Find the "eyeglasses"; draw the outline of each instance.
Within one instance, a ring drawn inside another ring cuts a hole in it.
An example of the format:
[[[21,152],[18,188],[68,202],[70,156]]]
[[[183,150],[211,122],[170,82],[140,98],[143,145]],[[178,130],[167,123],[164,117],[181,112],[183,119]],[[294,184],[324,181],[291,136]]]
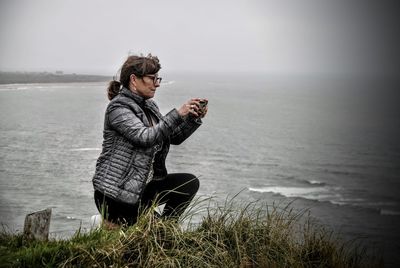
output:
[[[160,84],[162,80],[162,77],[159,77],[155,75],[144,75],[144,77],[148,77],[153,79],[153,83],[155,84],[159,83]]]

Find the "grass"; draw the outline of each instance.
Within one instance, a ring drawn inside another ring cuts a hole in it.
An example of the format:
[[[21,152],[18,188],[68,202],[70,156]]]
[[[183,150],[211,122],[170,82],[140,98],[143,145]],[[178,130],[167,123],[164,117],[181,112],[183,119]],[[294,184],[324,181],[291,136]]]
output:
[[[261,202],[247,203],[237,203],[232,200],[227,201],[221,206],[205,200],[195,202],[179,221],[159,219],[155,217],[152,209],[143,213],[135,225],[111,230],[100,228],[86,232],[77,231],[72,238],[65,240],[51,240],[46,242],[32,241],[25,241],[22,234],[10,234],[3,231],[0,235],[0,267],[6,267],[383,267],[383,260],[376,254],[366,254],[367,250],[354,242],[343,242],[332,232],[315,222],[306,211],[296,212],[288,206],[281,208],[277,205],[269,206]],[[202,214],[200,222],[193,223],[198,216]]]

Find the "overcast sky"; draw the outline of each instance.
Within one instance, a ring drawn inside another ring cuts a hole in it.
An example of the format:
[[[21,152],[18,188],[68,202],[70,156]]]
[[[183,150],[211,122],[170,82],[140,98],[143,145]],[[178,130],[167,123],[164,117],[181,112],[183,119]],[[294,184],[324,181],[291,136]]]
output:
[[[395,1],[339,0],[295,0],[291,1],[245,0],[232,1],[208,0],[195,1],[159,0],[146,1],[128,0],[121,1],[87,0],[0,0],[0,34],[1,38],[0,57],[0,71],[47,71],[62,70],[66,72],[109,74],[113,76],[129,53],[152,53],[159,56],[164,71],[261,72],[296,73],[311,72],[380,73],[399,71],[399,31],[396,23],[399,16],[398,6]]]

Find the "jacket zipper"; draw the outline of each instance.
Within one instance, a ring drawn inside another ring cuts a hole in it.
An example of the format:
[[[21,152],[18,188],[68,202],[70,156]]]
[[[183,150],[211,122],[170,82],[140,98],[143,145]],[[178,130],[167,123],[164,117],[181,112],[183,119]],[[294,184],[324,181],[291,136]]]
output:
[[[155,157],[160,148],[160,146],[159,145],[155,145],[153,154],[152,159],[149,166],[149,171],[147,175],[146,184],[147,184],[153,179],[154,171],[153,167],[154,165]]]

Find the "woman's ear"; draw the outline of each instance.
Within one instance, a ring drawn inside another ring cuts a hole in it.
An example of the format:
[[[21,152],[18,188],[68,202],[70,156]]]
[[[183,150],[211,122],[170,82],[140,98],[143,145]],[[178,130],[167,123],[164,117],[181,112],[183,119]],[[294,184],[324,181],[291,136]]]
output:
[[[131,74],[130,77],[130,84],[132,84],[134,88],[136,88],[137,78],[134,74]]]

